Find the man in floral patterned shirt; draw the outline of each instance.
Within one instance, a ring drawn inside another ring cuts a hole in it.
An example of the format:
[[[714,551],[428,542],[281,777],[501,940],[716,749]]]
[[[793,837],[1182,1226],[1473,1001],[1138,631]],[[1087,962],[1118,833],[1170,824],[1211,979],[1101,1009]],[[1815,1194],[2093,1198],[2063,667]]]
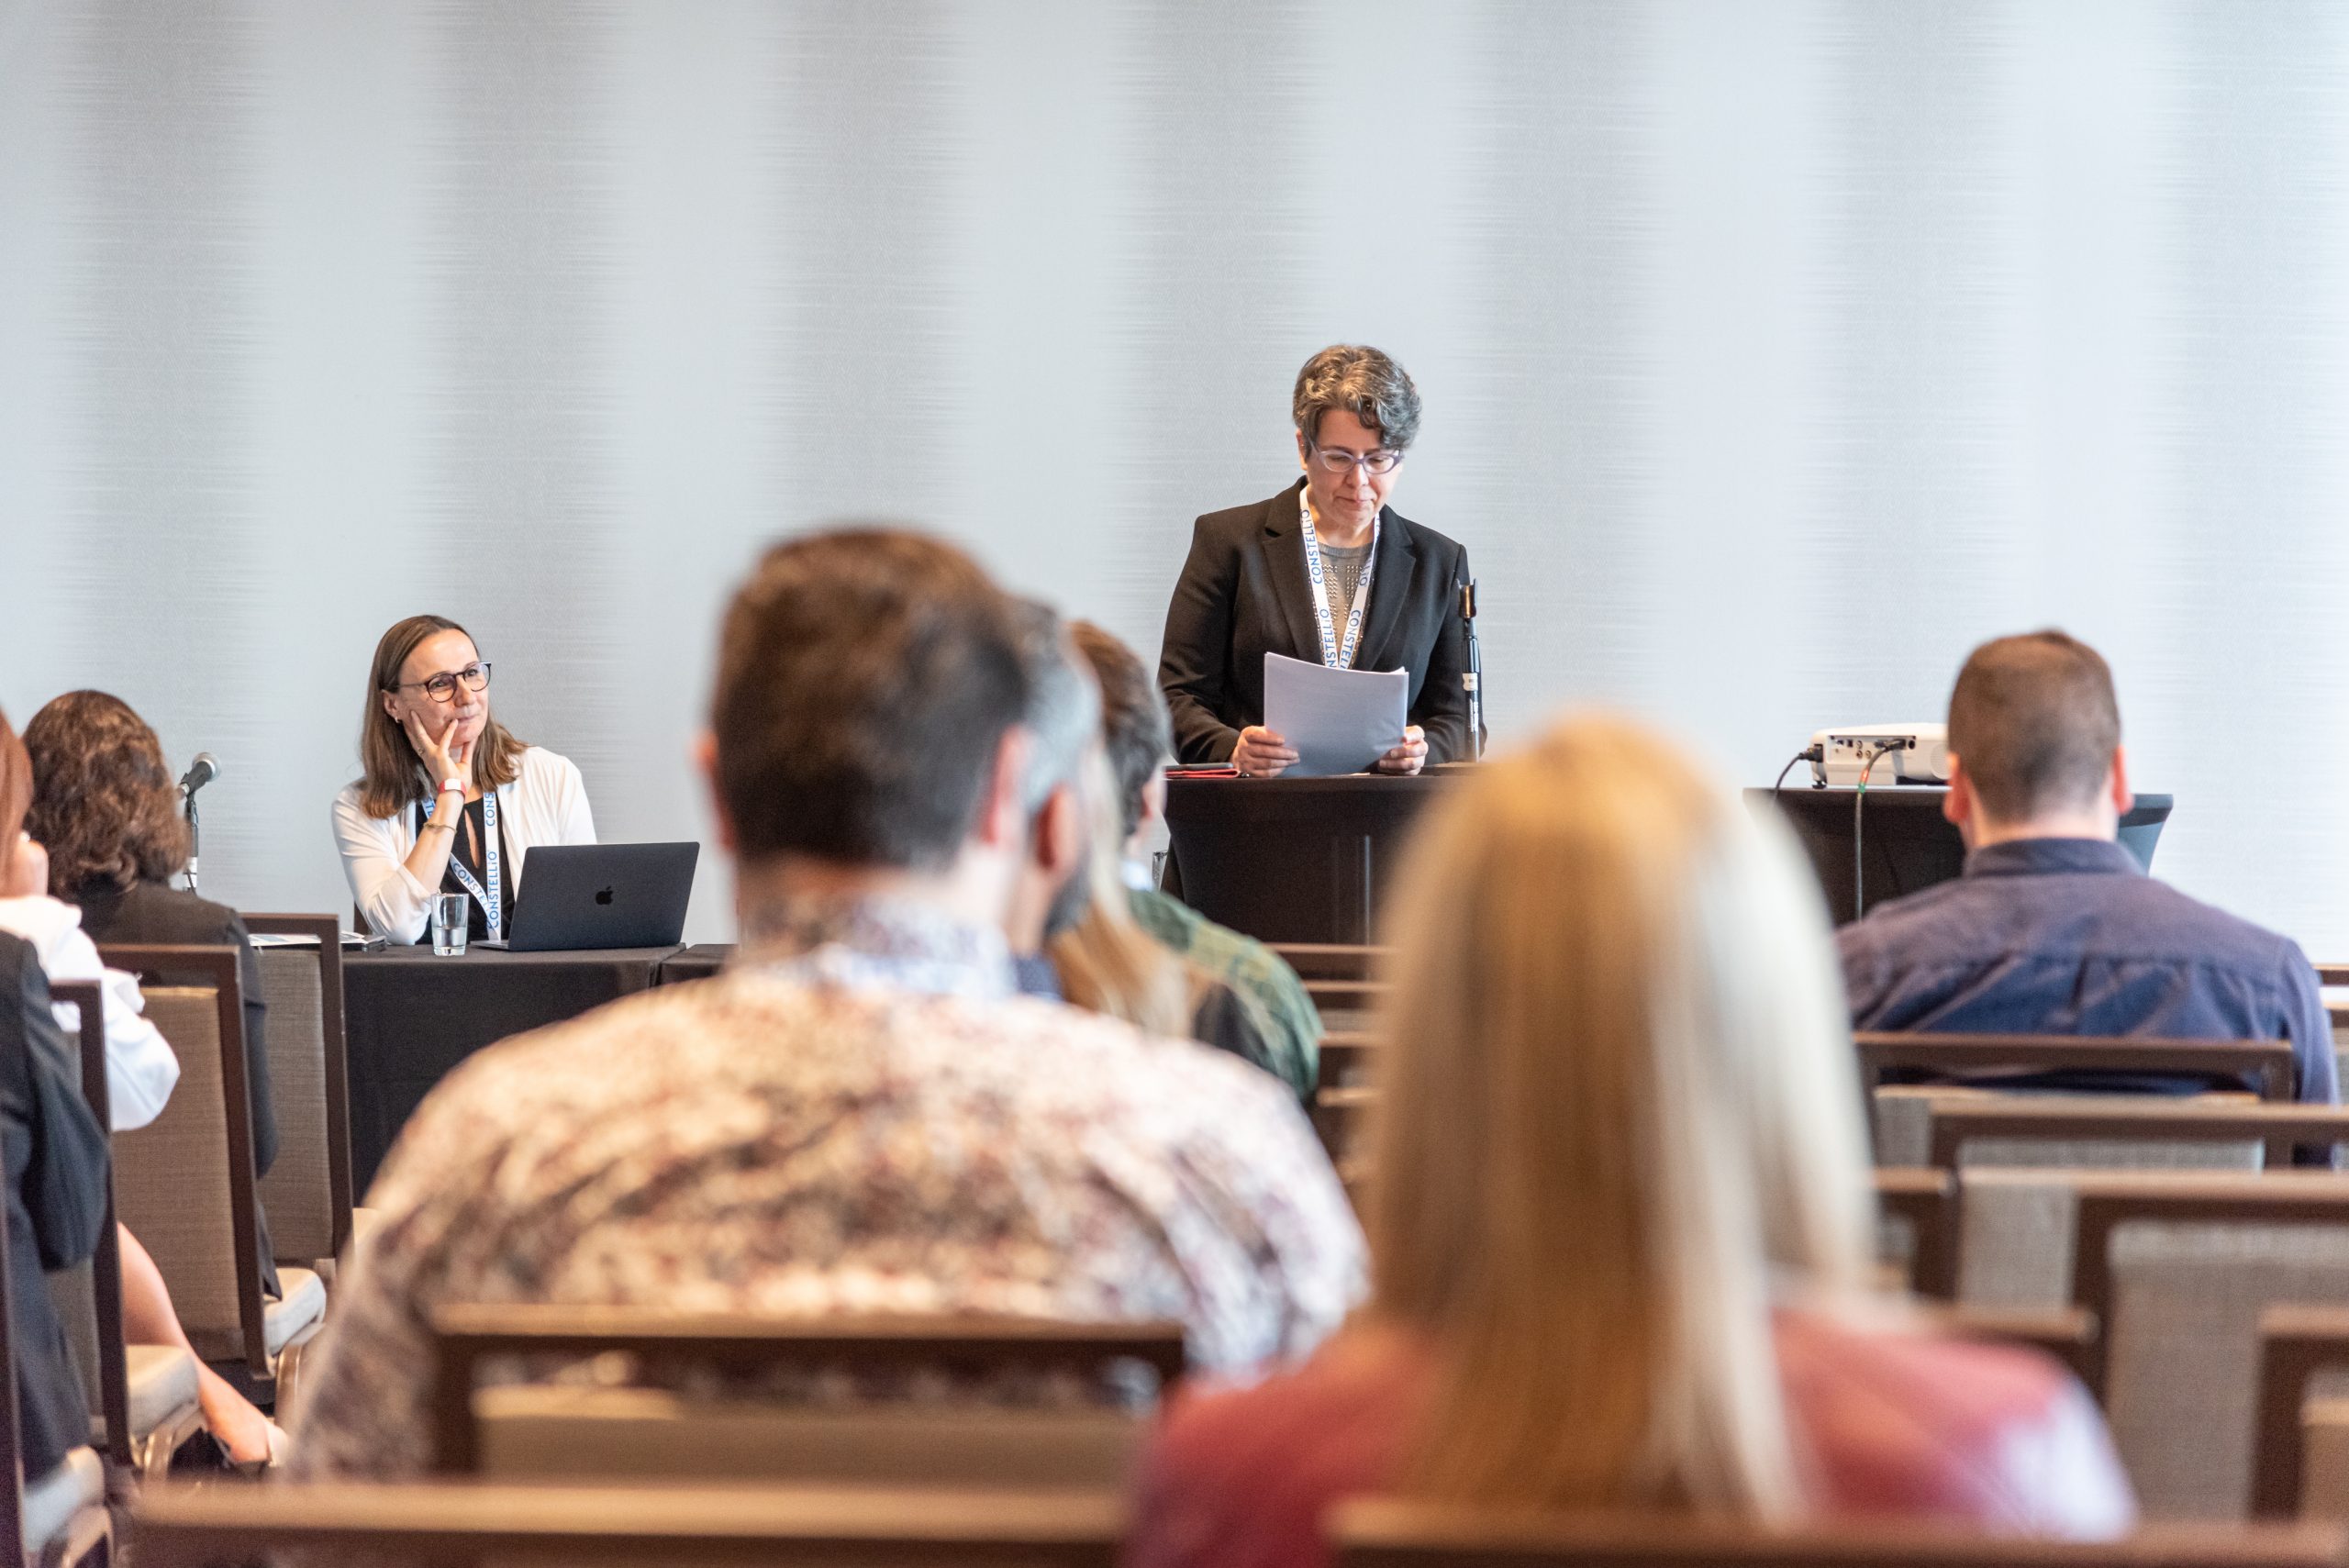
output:
[[[413,1474],[428,1462],[427,1322],[435,1306],[458,1301],[655,1304],[690,1312],[1014,1312],[1080,1318],[1181,1318],[1201,1368],[1242,1374],[1307,1351],[1339,1323],[1364,1288],[1363,1242],[1337,1181],[1292,1098],[1267,1075],[1201,1046],[1149,1039],[1113,1020],[1014,995],[1002,926],[1028,831],[1020,785],[1030,739],[1019,721],[1030,683],[1014,606],[959,551],[913,534],[869,531],[808,537],[774,549],[739,594],[725,622],[707,761],[726,845],[737,856],[743,949],[720,979],[639,995],[480,1052],[431,1095],[398,1140],[369,1199],[382,1220],[347,1275],[295,1410],[296,1477]]]

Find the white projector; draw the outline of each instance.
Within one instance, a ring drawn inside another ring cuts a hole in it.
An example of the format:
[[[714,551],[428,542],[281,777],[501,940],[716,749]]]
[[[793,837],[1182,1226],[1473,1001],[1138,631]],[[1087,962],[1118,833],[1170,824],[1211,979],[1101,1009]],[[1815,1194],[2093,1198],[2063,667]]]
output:
[[[1892,784],[1945,784],[1950,776],[1945,724],[1935,722],[1822,728],[1814,733],[1811,769],[1815,783],[1848,788],[1860,784],[1865,767],[1870,787]]]

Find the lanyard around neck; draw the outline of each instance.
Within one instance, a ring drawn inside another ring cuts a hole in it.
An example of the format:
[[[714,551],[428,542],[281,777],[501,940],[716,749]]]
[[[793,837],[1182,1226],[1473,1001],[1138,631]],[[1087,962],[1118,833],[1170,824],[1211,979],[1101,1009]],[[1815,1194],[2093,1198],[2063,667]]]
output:
[[[450,870],[484,911],[489,940],[502,938],[499,837],[496,794],[487,789],[483,795],[484,856],[487,887],[457,858],[452,841],[449,863]],[[422,806],[424,819],[430,820],[438,796]]]
[[[1300,488],[1301,529],[1323,664],[1333,669],[1352,667],[1375,567],[1380,522],[1375,516],[1368,554],[1351,601],[1341,643],[1336,636],[1334,622],[1328,602],[1324,573],[1308,492]]]

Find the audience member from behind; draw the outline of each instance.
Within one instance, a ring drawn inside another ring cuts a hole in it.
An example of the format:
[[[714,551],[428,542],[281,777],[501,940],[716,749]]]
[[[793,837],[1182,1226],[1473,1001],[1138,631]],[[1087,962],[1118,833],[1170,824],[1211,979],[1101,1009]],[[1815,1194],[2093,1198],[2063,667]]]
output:
[[[259,964],[242,919],[235,910],[168,884],[186,865],[192,840],[180,810],[177,788],[154,732],[122,699],[96,691],[78,691],[56,697],[35,714],[22,735],[33,769],[35,795],[25,829],[47,850],[50,892],[80,909],[82,928],[97,945],[139,943],[227,945],[239,950],[244,1035],[257,1174],[266,1174],[275,1160],[278,1136],[273,1110]]]
[[[76,907],[49,895],[50,865],[44,846],[21,829],[35,794],[28,753],[4,713],[0,713],[0,929],[29,941],[49,982],[97,982],[104,987],[108,1099],[113,1131],[128,1131],[150,1124],[161,1112],[180,1075],[177,1057],[154,1024],[143,1017],[144,998],[136,976],[104,966]],[[79,1007],[58,1004],[57,1023],[70,1034],[80,1028]]]
[[[2132,1522],[2132,1503],[2096,1409],[2079,1385],[2038,1353],[1940,1340],[1867,1292],[1873,1208],[1851,1065],[1819,899],[1792,845],[1651,737],[1617,720],[1569,722],[1432,806],[1395,891],[1395,989],[1385,1017],[1366,1215],[1373,1257],[1373,1299],[1354,1322],[1299,1371],[1241,1392],[1179,1397],[1143,1467],[1130,1556],[1138,1564],[1310,1564],[1329,1561],[1319,1521],[1338,1497],[1373,1491],[1493,1508],[1698,1513],[1774,1523],[1900,1518],[2070,1536],[2116,1535]]]
[[[1057,615],[1043,605],[1023,601],[1019,609],[1030,695],[1023,723],[1032,739],[1021,790],[1029,816],[1028,855],[1014,886],[1008,928],[1019,988],[1025,994],[1060,1000],[1120,1019],[1153,1035],[1193,1038],[1264,1067],[1269,1060],[1262,1029],[1230,986],[1173,954],[1138,928],[1125,906],[1119,869],[1121,851],[1100,741],[1100,695]]]
[[[81,1094],[79,1066],[51,1011],[48,984],[31,945],[11,933],[0,932],[0,1159],[5,1159],[10,1329],[24,1475],[36,1482],[56,1468],[72,1450],[90,1443],[91,1419],[73,1353],[44,1284],[44,1271],[66,1268],[91,1258],[102,1234],[106,1213],[106,1137]],[[6,875],[17,845],[0,841],[0,875]]]
[[[2146,875],[2117,840],[2119,819],[2131,805],[2117,698],[2108,664],[2092,648],[2056,630],[1990,640],[1972,652],[1958,675],[1947,715],[1952,775],[1945,808],[1969,850],[1962,877],[1879,906],[1837,934],[1854,1025],[1859,1029],[2291,1040],[2300,1099],[2329,1104],[2338,1099],[2332,1028],[2310,965],[2294,942],[2197,901]],[[2207,1083],[2099,1073],[2080,1082],[2043,1076],[2033,1083],[2185,1093]]]
[[[1164,699],[1147,667],[1124,643],[1097,625],[1079,621],[1070,628],[1075,646],[1090,665],[1101,693],[1103,742],[1115,789],[1119,869],[1124,900],[1133,918],[1150,936],[1234,990],[1253,1034],[1264,1042],[1263,1062],[1306,1099],[1317,1087],[1319,1041],[1323,1023],[1297,973],[1264,943],[1213,922],[1153,886],[1146,867],[1150,842],[1164,816],[1164,768],[1172,760],[1172,733]]]
[[[1029,739],[1019,787],[1027,850],[1008,895],[1005,931],[1012,953],[1016,986],[1026,995],[1063,1000],[1059,977],[1045,950],[1048,943],[1078,921],[1086,906],[1093,828],[1082,773],[1098,722],[1098,695],[1074,658],[1057,613],[1041,603],[1021,599],[1013,609],[1019,631],[1026,703],[1019,722]]]
[[[229,946],[239,950],[247,1071],[256,1174],[266,1174],[276,1160],[277,1145],[258,961],[239,915],[167,883],[185,866],[191,845],[173,782],[154,732],[120,698],[86,690],[59,696],[35,714],[22,737],[33,770],[34,799],[27,818],[28,837],[47,854],[49,884],[57,896],[77,906],[82,929],[95,944],[150,943]],[[120,1229],[126,1338],[132,1343],[169,1345],[186,1350],[198,1365],[199,1396],[207,1429],[234,1464],[262,1467],[283,1454],[285,1435],[231,1384],[195,1356],[158,1266],[128,1228]],[[262,1289],[273,1299],[279,1287],[264,1213],[259,1216]],[[109,1084],[113,1086],[112,1017],[134,1018],[109,995]],[[161,1114],[162,1100],[157,1097],[146,1118]]]
[[[295,1473],[392,1475],[419,1471],[429,1451],[427,1319],[438,1303],[483,1300],[654,1304],[775,1314],[993,1311],[1105,1320],[1182,1318],[1200,1365],[1238,1373],[1309,1350],[1338,1324],[1362,1290],[1362,1240],[1335,1178],[1299,1111],[1276,1084],[1219,1054],[1014,993],[1006,917],[1027,851],[1028,679],[1017,607],[959,550],[913,533],[865,530],[805,537],[771,550],[735,597],[723,627],[707,760],[723,840],[736,858],[741,949],[719,979],[648,993],[476,1054],[428,1097],[395,1145],[370,1200],[381,1222],[355,1262],[297,1398]]]
[[[395,622],[379,639],[363,703],[360,745],[363,776],[338,793],[331,814],[347,881],[368,926],[395,942],[412,944],[427,939],[432,895],[464,894],[471,940],[505,937],[521,889],[528,851],[541,846],[594,843],[596,836],[582,776],[570,760],[518,740],[491,715],[491,668],[462,627],[446,617],[422,614]]]

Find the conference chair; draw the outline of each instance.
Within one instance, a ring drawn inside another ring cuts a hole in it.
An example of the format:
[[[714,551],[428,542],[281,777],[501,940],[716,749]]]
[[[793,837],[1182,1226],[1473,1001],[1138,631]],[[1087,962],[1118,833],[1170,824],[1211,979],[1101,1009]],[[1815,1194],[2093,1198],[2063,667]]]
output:
[[[2152,1528],[2110,1544],[2038,1540],[1943,1525],[1893,1523],[1781,1530],[1729,1523],[1602,1514],[1545,1515],[1364,1497],[1340,1505],[1329,1518],[1338,1568],[2313,1568],[2340,1562],[2345,1542],[2339,1529],[2317,1526],[2217,1527],[2181,1525]]]
[[[2349,1307],[2277,1305],[2261,1313],[2258,1412],[2254,1454],[2252,1507],[2256,1518],[2349,1520]]]
[[[340,931],[334,915],[250,914],[243,917],[250,933],[307,938],[314,946],[257,945],[256,954],[269,1021],[266,1039],[278,1142],[277,1157],[257,1188],[276,1258],[313,1269],[331,1286],[335,1266],[351,1241],[354,1219],[342,959]]]
[[[1186,1370],[1183,1328],[1178,1323],[1082,1323],[983,1315],[800,1318],[689,1317],[642,1308],[465,1304],[434,1313],[432,1395],[436,1471],[507,1480],[672,1477],[822,1484],[849,1483],[1119,1488],[1125,1484],[1155,1397]],[[540,1381],[477,1387],[484,1362],[529,1368]],[[545,1380],[551,1370],[589,1358],[596,1381]]]
[[[140,1568],[243,1568],[264,1555],[302,1553],[310,1561],[453,1564],[484,1561],[554,1565],[674,1563],[789,1565],[890,1564],[894,1568],[955,1568],[1014,1563],[1025,1568],[1113,1568],[1126,1512],[1116,1494],[941,1489],[477,1485],[462,1483],[211,1487],[168,1485],[148,1490],[132,1513]]]
[[[2101,1037],[1861,1032],[1854,1037],[1864,1086],[1870,1097],[1872,1131],[1877,1163],[1902,1167],[1924,1162],[1924,1118],[1932,1103],[1953,1095],[2001,1092],[1997,1083],[1886,1084],[1886,1073],[1907,1071],[1960,1079],[1987,1075],[2103,1071],[2205,1077],[2221,1092],[2240,1092],[2245,1085],[2262,1100],[2289,1101],[2296,1092],[2296,1072],[2290,1041],[2221,1041]]]
[[[116,1218],[112,1165],[105,1177],[106,1219],[92,1260],[46,1275],[53,1306],[70,1338],[108,1460],[120,1470],[152,1478],[165,1473],[177,1448],[203,1428],[196,1361],[178,1346],[126,1344],[120,1251]],[[53,982],[51,1000],[79,1008],[78,1051],[84,1096],[100,1127],[111,1126],[109,1084],[106,1071],[104,987],[98,982]]]
[[[0,1222],[0,1540],[18,1539],[27,1568],[63,1568],[70,1564],[102,1564],[111,1562],[113,1539],[110,1518],[106,1506],[106,1463],[95,1449],[85,1445],[70,1450],[61,1462],[42,1475],[28,1478],[24,1473],[24,1451],[17,1389],[8,1225]],[[65,999],[83,1002],[83,995],[72,995]]]
[[[2249,1504],[2262,1312],[2283,1304],[2349,1306],[2349,1176],[2321,1172],[2202,1173],[1978,1171],[1962,1173],[1961,1203],[1972,1203],[1980,1185],[2015,1182],[2063,1182],[2071,1186],[2070,1302],[2097,1326],[2083,1363],[2090,1388],[2103,1402],[2121,1454],[2150,1518],[2241,1518]]]
[[[1961,1090],[1924,1094],[1920,1134],[1925,1162],[1935,1168],[2076,1170],[2288,1171],[2296,1147],[2324,1148],[2349,1138],[2349,1111],[2328,1106],[2255,1102],[2240,1095],[2033,1095]],[[2062,1300],[2069,1279],[2070,1185],[2058,1178],[1977,1185],[1967,1191],[1957,1246],[1965,1262],[1957,1293],[1962,1301],[2017,1305]]]
[[[181,1321],[198,1354],[265,1406],[291,1391],[302,1351],[322,1325],[327,1295],[321,1278],[311,1269],[281,1264],[279,1299],[264,1299],[250,1091],[247,1078],[238,949],[230,946],[107,944],[99,950],[106,963],[141,975],[145,1011],[175,1048],[182,1075],[162,1114],[147,1127],[113,1137],[119,1218],[148,1250],[165,1279]]]

